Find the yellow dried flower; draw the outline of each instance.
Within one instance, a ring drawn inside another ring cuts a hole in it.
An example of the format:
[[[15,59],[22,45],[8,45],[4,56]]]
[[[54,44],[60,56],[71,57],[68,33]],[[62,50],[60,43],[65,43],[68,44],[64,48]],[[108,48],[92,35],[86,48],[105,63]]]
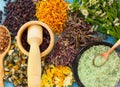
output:
[[[71,69],[69,67],[65,66],[58,66],[56,67],[52,65],[50,65],[50,67],[49,65],[47,69],[46,67],[45,73],[42,75],[41,86],[42,87],[53,87],[54,86],[59,87],[63,87],[65,85],[67,87],[67,85],[71,85],[73,81],[73,78],[71,73]],[[69,82],[66,83],[66,79],[69,79]]]

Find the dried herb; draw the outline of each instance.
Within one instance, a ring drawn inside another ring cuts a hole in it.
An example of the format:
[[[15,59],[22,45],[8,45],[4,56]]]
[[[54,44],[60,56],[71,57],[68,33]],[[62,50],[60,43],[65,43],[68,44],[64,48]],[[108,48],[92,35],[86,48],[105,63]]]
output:
[[[9,34],[7,30],[0,26],[0,54],[4,52],[7,48],[9,46],[10,38]]]
[[[50,55],[47,56],[46,61],[49,65],[51,62],[51,64],[60,65],[71,65],[71,64],[73,61],[76,55],[80,49],[82,47],[86,46],[88,43],[100,40],[100,38],[97,38],[93,37],[93,35],[95,32],[94,33],[91,27],[92,27],[91,25],[86,23],[83,18],[80,18],[76,12],[72,13],[71,14],[70,12],[69,17],[64,28],[64,29],[63,33],[59,36],[56,43],[55,42],[55,46],[53,50]]]
[[[4,8],[5,15],[6,17],[3,23],[4,25],[8,27],[9,31],[10,31],[13,38],[15,37],[18,31],[23,24],[31,20],[32,20],[36,19],[34,15],[35,15],[35,6],[33,2],[31,1],[33,0],[16,0],[12,2],[11,1],[12,0],[9,0],[8,2],[7,0],[6,6]]]
[[[105,34],[110,35],[118,39],[120,38],[120,0],[77,0],[77,3],[80,3],[76,5],[78,6],[74,6],[75,3],[74,3],[70,6],[71,11],[75,11],[75,10],[79,12],[80,14],[80,16],[84,17],[86,21],[86,22],[90,23],[94,25],[95,31],[96,29],[100,32]],[[97,24],[97,28],[96,26]]]
[[[11,45],[11,46],[9,51],[7,55],[6,56],[4,63],[5,68],[4,69],[5,74],[4,79],[8,81],[13,83],[15,87],[27,87],[27,59],[28,57],[26,55],[22,54],[20,50],[19,50],[17,46],[16,41]]]

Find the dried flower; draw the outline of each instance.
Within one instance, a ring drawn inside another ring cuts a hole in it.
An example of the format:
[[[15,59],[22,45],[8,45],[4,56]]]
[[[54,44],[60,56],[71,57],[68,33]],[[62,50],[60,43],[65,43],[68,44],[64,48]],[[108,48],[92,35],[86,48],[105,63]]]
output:
[[[109,32],[111,31],[107,30],[107,34],[109,34]]]
[[[68,7],[69,10],[72,10],[73,9],[72,4],[69,4]]]
[[[115,23],[115,26],[119,26],[120,24],[120,23]]]
[[[72,85],[73,81],[73,77],[71,71],[71,69],[69,67],[65,66],[58,66],[50,65],[47,67],[45,67],[45,70],[42,76],[41,85],[41,87],[55,87],[53,86],[58,87],[67,87],[71,85]],[[67,83],[66,81],[67,79]]]
[[[53,32],[57,33],[55,34],[60,34],[63,30],[63,25],[65,22],[67,18],[68,3],[63,0],[47,0],[45,1],[41,0],[43,1],[38,1],[36,4],[36,14],[35,14],[38,19],[39,20],[46,23],[48,26],[49,24],[49,26]]]
[[[106,1],[104,1],[103,6],[104,8],[106,5]]]
[[[115,17],[115,21],[114,19],[113,24],[117,23],[119,20],[118,16],[116,19]]]
[[[96,11],[96,15],[100,15],[102,12],[102,10],[98,11]]]
[[[20,87],[18,86],[23,87],[27,87],[27,59],[28,57],[23,54],[21,53],[16,44],[16,40],[15,42],[13,41],[14,42],[11,46],[9,51],[4,62],[5,70],[4,68],[5,72],[5,76],[4,79],[9,81],[13,83],[15,87]],[[27,57],[26,59],[23,57]]]
[[[89,14],[87,10],[88,9],[82,9],[81,11],[84,16],[87,17]]]
[[[94,5],[100,1],[98,0],[89,0],[90,5]]]
[[[99,16],[102,17],[106,15],[106,12],[104,12]]]
[[[108,3],[109,5],[113,4],[113,1],[115,0],[109,0]]]
[[[63,87],[69,87],[67,86],[72,85],[73,81],[73,77],[71,72],[68,76],[67,75],[63,83]]]

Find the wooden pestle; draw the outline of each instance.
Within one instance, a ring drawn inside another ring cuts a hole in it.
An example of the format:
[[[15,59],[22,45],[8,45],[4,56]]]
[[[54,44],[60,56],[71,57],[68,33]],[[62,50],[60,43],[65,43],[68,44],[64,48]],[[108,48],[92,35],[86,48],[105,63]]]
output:
[[[40,87],[41,73],[41,59],[39,46],[43,41],[43,31],[41,26],[39,25],[30,25],[32,26],[28,27],[28,30],[27,41],[30,45],[29,57],[28,62],[28,67],[27,71],[28,75],[28,87]]]

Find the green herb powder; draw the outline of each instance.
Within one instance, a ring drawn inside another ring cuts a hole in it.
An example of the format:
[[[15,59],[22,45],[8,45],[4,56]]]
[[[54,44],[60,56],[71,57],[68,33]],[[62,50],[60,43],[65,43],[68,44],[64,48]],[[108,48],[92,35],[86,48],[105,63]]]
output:
[[[85,51],[82,55],[79,61],[78,66],[78,75],[80,80],[84,85],[86,87],[115,87],[117,84],[120,78],[120,60],[116,52],[114,51],[110,54],[108,60],[103,66],[99,67],[95,67],[93,64],[93,60],[94,56],[105,52],[110,49],[110,47],[102,45],[98,45],[100,46],[94,46]],[[100,57],[95,60],[96,64],[100,64],[100,63],[104,62],[104,59]]]

